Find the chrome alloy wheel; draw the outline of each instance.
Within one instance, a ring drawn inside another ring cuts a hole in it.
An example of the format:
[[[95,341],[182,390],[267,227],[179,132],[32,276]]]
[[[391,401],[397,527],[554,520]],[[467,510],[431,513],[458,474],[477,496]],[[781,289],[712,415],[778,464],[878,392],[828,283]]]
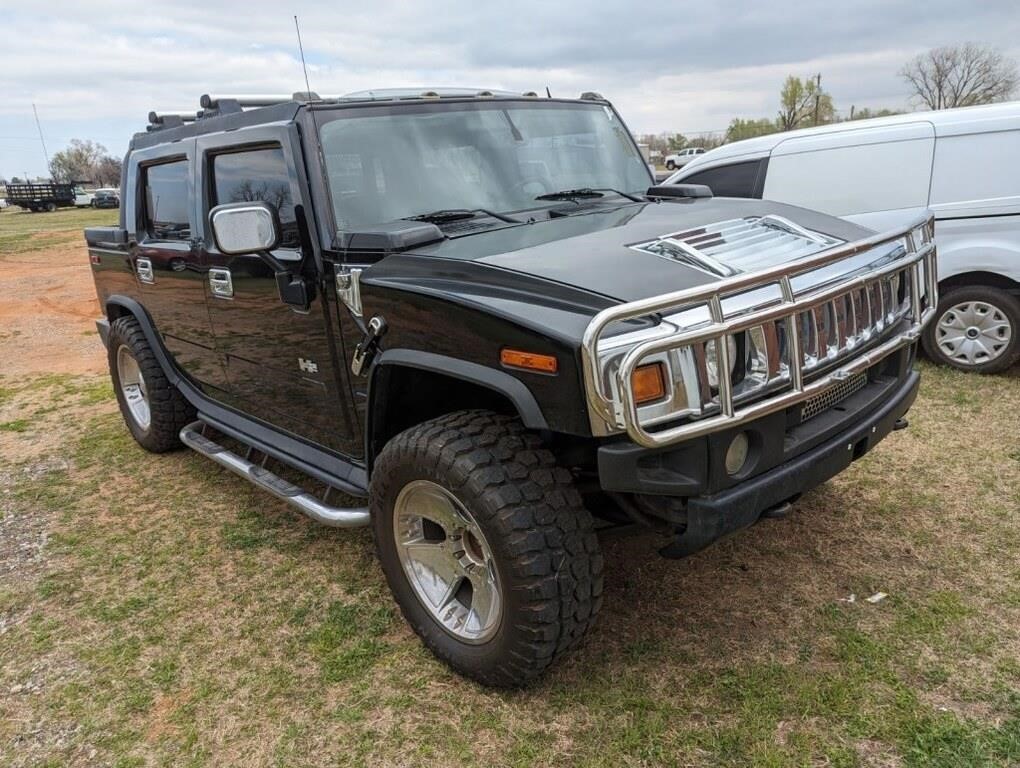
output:
[[[136,360],[127,346],[121,345],[117,352],[117,366],[119,385],[124,398],[132,417],[141,429],[148,430],[151,422],[151,412],[146,384]]]
[[[503,602],[500,584],[491,550],[480,528],[465,507],[454,495],[438,484],[423,479],[407,484],[400,492],[394,505],[393,527],[398,557],[417,598],[442,627],[455,638],[466,643],[479,644],[490,638],[499,628]]]
[[[1009,319],[1001,309],[990,303],[979,301],[966,301],[955,305],[946,310],[938,320],[935,331],[935,340],[941,352],[949,359],[961,365],[979,365],[995,360],[1008,348],[1013,332]]]

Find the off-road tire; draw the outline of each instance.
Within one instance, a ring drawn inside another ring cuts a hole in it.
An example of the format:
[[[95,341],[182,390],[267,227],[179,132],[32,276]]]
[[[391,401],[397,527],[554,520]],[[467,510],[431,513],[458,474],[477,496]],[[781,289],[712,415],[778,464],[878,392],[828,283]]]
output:
[[[378,555],[390,588],[405,618],[436,656],[460,673],[488,686],[521,687],[541,674],[558,658],[577,644],[592,625],[600,607],[603,584],[603,561],[590,513],[584,507],[568,470],[557,466],[553,454],[515,418],[484,411],[460,411],[413,426],[389,441],[374,464],[370,493],[373,530]],[[445,631],[415,594],[399,561],[392,514],[398,494],[408,483],[428,479],[449,491],[467,508],[490,544],[503,595],[503,614],[498,630],[483,644],[467,644]]]
[[[116,319],[111,325],[108,340],[108,359],[112,383],[124,421],[135,440],[145,449],[154,453],[162,453],[182,447],[179,437],[179,430],[196,419],[196,412],[177,388],[170,383],[147,341],[139,323],[132,315]],[[127,405],[118,376],[117,353],[121,346],[125,346],[137,362],[146,384],[150,411],[150,422],[148,428],[144,428],[136,421]]]
[[[950,290],[940,297],[935,315],[922,334],[922,345],[927,356],[935,362],[953,367],[964,371],[988,374],[1001,372],[1008,369],[1020,360],[1020,299],[1004,290],[988,286],[967,286]],[[938,321],[949,308],[968,301],[978,301],[993,305],[1005,314],[1012,327],[1012,337],[1006,349],[997,357],[989,362],[973,365],[963,364],[946,356],[939,347],[936,338]]]

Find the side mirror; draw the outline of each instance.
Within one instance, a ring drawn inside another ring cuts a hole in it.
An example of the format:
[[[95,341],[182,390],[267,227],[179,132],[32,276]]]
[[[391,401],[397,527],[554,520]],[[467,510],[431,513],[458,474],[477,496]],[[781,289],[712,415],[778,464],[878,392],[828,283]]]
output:
[[[219,205],[210,210],[210,223],[216,247],[222,254],[235,255],[268,252],[280,246],[281,228],[276,210],[264,202],[241,202]]]
[[[308,311],[314,289],[303,277],[295,275],[270,252],[280,246],[281,227],[276,210],[263,201],[222,204],[210,210],[210,223],[216,247],[222,253],[229,255],[255,254],[261,258],[274,272],[281,301],[298,310]]]

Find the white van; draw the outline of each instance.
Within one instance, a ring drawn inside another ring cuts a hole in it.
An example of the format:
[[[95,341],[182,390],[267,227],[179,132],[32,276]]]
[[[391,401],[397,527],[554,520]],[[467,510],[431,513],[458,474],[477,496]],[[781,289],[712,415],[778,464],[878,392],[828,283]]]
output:
[[[882,232],[928,207],[935,215],[941,297],[937,315],[924,334],[924,346],[930,357],[961,369],[988,372],[1002,371],[1020,359],[1020,101],[1005,104],[909,114],[829,125],[734,142],[697,157],[663,183],[707,184],[717,196],[766,198],[835,214]]]

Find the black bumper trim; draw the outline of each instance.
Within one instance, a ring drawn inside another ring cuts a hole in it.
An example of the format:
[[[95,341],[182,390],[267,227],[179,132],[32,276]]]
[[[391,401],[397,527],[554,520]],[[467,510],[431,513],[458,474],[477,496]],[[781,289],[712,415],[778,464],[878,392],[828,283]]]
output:
[[[688,522],[685,530],[659,552],[666,557],[675,558],[687,556],[707,546],[721,537],[747,527],[758,521],[764,511],[793,498],[835,476],[866,453],[893,430],[896,423],[909,409],[916,398],[920,378],[917,372],[911,370],[895,393],[879,408],[857,424],[818,446],[781,465],[725,491],[688,499]]]

